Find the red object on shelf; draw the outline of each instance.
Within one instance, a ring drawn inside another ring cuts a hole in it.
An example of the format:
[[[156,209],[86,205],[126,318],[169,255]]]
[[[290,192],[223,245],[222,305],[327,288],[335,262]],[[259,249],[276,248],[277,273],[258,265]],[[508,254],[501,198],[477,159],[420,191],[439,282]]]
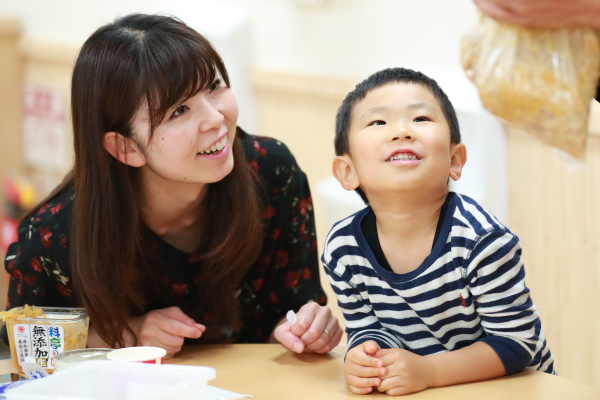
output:
[[[20,198],[19,189],[14,179],[6,179],[4,182],[4,190],[6,198],[6,200],[16,205],[20,204]]]

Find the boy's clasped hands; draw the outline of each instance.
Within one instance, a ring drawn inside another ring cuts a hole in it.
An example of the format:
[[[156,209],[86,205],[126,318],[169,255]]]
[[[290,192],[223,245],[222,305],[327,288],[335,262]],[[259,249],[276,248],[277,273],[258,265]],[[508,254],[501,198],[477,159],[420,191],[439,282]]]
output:
[[[434,368],[432,364],[426,357],[420,356],[403,349],[382,349],[376,341],[366,341],[348,351],[344,364],[344,371],[350,390],[356,394],[366,394],[372,392],[374,388],[380,392],[384,392],[390,395],[402,395],[421,391],[434,386]]]

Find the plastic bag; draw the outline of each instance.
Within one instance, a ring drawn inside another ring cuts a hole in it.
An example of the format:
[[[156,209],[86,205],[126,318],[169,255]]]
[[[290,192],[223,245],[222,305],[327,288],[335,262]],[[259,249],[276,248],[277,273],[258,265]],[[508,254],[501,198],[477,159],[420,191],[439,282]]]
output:
[[[600,67],[600,56],[598,39],[592,28],[546,29],[532,29],[499,23],[488,17],[482,16],[479,24],[461,39],[461,59],[466,74],[478,89],[484,107],[499,117],[534,135],[546,143],[556,147],[578,158],[584,158],[590,102],[595,95]]]

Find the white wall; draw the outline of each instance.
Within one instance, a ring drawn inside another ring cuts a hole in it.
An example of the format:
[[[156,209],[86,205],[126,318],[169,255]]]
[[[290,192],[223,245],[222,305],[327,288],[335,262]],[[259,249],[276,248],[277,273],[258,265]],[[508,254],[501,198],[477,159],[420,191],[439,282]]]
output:
[[[374,71],[389,66],[401,66],[406,63],[431,64],[458,67],[459,38],[476,20],[476,9],[471,0],[323,0],[321,6],[314,7],[302,6],[291,0],[218,0],[221,4],[236,5],[246,9],[251,16],[253,61],[255,66],[271,69],[361,78]],[[12,16],[20,18],[24,24],[24,35],[32,38],[80,45],[99,26],[123,15],[133,12],[148,12],[156,9],[156,4],[164,4],[164,0],[0,0],[0,17]],[[216,21],[224,16],[214,14]]]

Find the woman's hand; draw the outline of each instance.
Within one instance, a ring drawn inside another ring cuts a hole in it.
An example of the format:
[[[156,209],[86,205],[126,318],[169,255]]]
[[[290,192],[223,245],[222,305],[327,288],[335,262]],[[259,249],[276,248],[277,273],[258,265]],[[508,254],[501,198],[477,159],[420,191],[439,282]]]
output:
[[[596,0],[571,0],[567,1],[563,0],[474,0],[475,4],[480,8],[482,12],[499,21],[511,24],[521,25],[535,27],[558,28],[569,26],[587,26],[600,27],[600,3]]]
[[[180,308],[176,307],[165,308],[167,309],[153,310],[139,317],[133,318],[130,322],[130,326],[138,337],[138,346],[152,346],[164,348],[167,352],[166,358],[169,358],[181,350],[185,338],[199,338],[206,329],[204,325],[198,324],[191,318],[182,312]]]
[[[337,318],[333,316],[329,307],[320,305],[314,302],[309,302],[302,307],[296,314],[297,320],[292,328],[289,323],[285,322],[276,327],[274,334],[275,339],[281,343],[286,347],[297,353],[308,352],[325,353],[331,350],[338,345],[343,335],[343,331],[339,325]]]

